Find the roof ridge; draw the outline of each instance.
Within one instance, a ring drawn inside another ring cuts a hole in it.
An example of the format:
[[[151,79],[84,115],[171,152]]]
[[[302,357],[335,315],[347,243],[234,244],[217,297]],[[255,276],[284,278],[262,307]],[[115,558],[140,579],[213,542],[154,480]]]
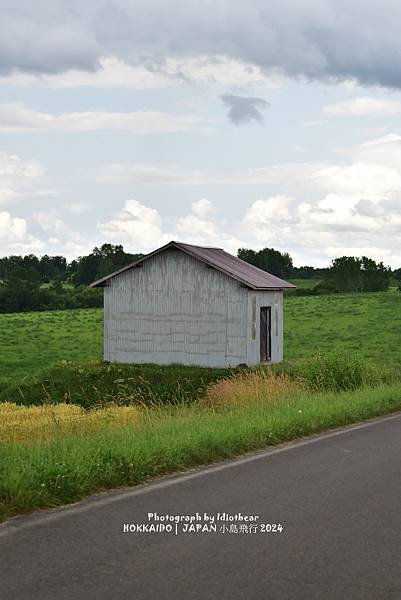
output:
[[[171,241],[165,245],[153,251],[134,262],[92,283],[90,287],[96,287],[104,285],[108,280],[130,269],[142,265],[145,261],[166,250],[173,248],[177,249],[230,277],[249,288],[256,290],[277,290],[296,287],[288,282],[259,268],[226,251],[222,248],[199,246],[182,242]]]

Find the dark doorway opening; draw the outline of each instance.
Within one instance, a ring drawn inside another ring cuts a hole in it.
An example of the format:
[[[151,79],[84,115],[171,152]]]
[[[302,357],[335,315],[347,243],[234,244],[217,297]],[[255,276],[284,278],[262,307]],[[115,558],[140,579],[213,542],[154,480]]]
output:
[[[271,307],[260,307],[260,362],[269,362],[271,359]]]

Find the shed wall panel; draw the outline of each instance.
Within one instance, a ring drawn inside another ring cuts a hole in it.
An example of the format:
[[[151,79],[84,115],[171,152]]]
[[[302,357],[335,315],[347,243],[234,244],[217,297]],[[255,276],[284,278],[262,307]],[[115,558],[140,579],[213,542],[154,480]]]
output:
[[[249,290],[248,314],[247,323],[247,364],[250,366],[256,365],[260,363],[260,308],[264,306],[271,307],[271,363],[281,362],[283,358],[283,293],[280,291],[257,291]]]
[[[170,364],[175,363],[209,366],[232,366],[247,362],[248,290],[228,276],[177,250],[168,250],[143,263],[141,267],[124,272],[109,281],[109,286],[104,288],[105,298],[105,361],[116,362]]]

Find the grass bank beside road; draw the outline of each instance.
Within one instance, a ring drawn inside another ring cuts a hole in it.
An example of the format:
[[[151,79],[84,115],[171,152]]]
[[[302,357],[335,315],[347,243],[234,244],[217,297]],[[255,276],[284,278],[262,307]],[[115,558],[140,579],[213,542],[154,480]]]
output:
[[[401,384],[397,383],[340,392],[311,392],[296,384],[280,380],[277,393],[248,397],[244,402],[224,403],[215,406],[206,400],[189,405],[142,408],[142,417],[123,423],[119,428],[106,423],[96,431],[82,434],[65,429],[61,425],[50,440],[34,440],[27,443],[0,443],[0,518],[4,519],[16,513],[68,503],[100,490],[120,486],[137,484],[155,476],[185,469],[298,438],[329,429],[401,409]]]
[[[138,483],[155,476],[215,461],[401,409],[401,293],[367,293],[324,296],[288,297],[285,301],[285,362],[271,368],[237,369],[212,369],[174,365],[105,365],[102,361],[102,310],[94,309],[0,315],[0,519],[25,511],[69,503],[99,490]]]

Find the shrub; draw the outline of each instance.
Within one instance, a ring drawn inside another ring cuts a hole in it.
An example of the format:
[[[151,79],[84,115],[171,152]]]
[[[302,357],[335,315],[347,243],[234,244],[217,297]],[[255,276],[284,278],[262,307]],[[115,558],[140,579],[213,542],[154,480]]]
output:
[[[313,390],[327,390],[331,391],[354,390],[369,385],[373,385],[380,382],[381,379],[378,372],[374,366],[355,354],[345,351],[333,352],[323,356],[319,354],[313,358],[306,361],[301,368],[301,373],[307,384]]]

